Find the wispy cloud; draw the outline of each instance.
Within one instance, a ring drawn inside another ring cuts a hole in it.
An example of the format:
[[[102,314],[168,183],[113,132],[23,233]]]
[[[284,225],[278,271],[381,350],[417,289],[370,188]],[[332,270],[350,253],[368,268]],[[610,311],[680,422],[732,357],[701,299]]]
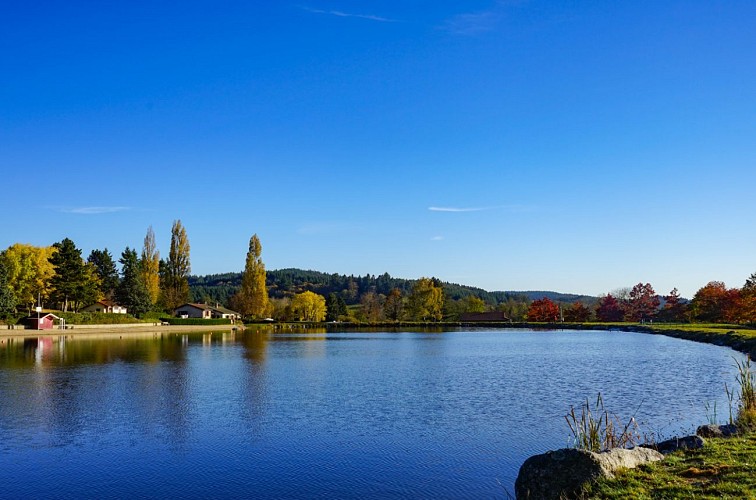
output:
[[[440,236],[435,236],[431,238],[431,241],[440,241],[444,240],[444,237],[439,235]]]
[[[465,36],[473,36],[494,30],[500,23],[509,11],[514,8],[527,4],[530,0],[498,0],[492,3],[489,9],[471,12],[466,12],[460,13],[446,20],[439,28],[451,34]]]
[[[490,210],[496,207],[444,207],[432,206],[427,209],[435,212],[457,212],[455,213],[464,212],[474,212]]]
[[[60,212],[72,214],[87,215],[95,215],[121,212],[131,210],[131,207],[117,206],[90,206],[88,207],[59,207],[55,209]]]
[[[335,10],[324,10],[302,6],[301,8],[306,11],[311,13],[328,15],[345,18],[357,18],[380,22],[397,22],[397,20],[375,15],[351,13]]]
[[[535,207],[523,205],[502,205],[498,206],[478,207],[466,207],[432,206],[428,207],[428,211],[439,212],[456,213],[477,212],[493,210],[504,210],[510,212],[528,212],[534,210]]]
[[[479,12],[459,14],[445,21],[441,28],[450,33],[456,35],[473,36],[493,30],[497,23],[500,16],[497,10],[490,10]]]

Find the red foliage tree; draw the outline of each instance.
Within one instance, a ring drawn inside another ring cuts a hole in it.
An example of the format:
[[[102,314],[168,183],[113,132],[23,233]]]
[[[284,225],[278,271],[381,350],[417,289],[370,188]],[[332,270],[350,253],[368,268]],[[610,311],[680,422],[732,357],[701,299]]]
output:
[[[622,306],[619,301],[610,294],[607,294],[606,296],[599,299],[596,310],[596,316],[599,321],[610,322],[620,322],[624,320],[624,311]]]
[[[625,312],[625,318],[630,321],[645,321],[653,318],[659,309],[660,301],[653,288],[649,283],[639,283],[632,288],[629,294]]]
[[[546,297],[542,298],[542,299],[533,301],[530,305],[527,314],[528,321],[535,322],[555,322],[559,320],[560,312],[558,305]]]
[[[657,318],[662,321],[673,322],[679,322],[684,321],[687,308],[679,294],[678,290],[674,288],[669,295],[664,296],[664,306],[657,314]]]
[[[753,273],[746,281],[740,292],[740,309],[739,316],[740,320],[749,323],[756,323],[756,273]]]
[[[693,318],[700,321],[717,323],[724,322],[734,322],[739,320],[740,312],[740,290],[736,289],[727,289],[723,282],[716,281],[712,281],[697,291],[691,303],[691,311]]]

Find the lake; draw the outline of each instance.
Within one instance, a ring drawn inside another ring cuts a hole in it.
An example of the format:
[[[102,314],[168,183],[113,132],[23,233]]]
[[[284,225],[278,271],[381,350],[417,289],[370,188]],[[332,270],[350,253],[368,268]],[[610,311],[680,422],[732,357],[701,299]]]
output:
[[[663,438],[690,432],[708,420],[706,405],[717,404],[718,420],[725,421],[729,413],[723,384],[735,385],[734,359],[744,356],[725,348],[649,334],[588,331],[477,330],[384,332],[257,332],[248,329],[245,333],[159,334],[135,337],[3,339],[0,345],[0,478],[3,498],[410,498],[507,498],[520,466],[528,456],[569,445],[569,430],[563,417],[571,407],[602,394],[606,407],[626,420],[634,414],[642,432]]]

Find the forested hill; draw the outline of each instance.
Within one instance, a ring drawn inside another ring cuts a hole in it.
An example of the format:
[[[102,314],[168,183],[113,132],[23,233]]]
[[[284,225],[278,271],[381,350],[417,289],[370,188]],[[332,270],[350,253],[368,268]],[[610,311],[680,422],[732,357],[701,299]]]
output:
[[[369,292],[386,295],[394,288],[401,290],[403,295],[408,295],[415,280],[395,278],[386,273],[379,275],[351,276],[290,268],[277,270],[267,271],[267,284],[271,298],[280,298],[307,291],[312,291],[327,297],[330,293],[338,293],[348,305],[358,303],[362,294]],[[490,292],[479,288],[451,283],[443,283],[444,291],[448,298],[458,300],[472,295],[480,298],[490,304],[495,305],[513,298],[522,300],[525,296],[530,300],[546,297],[556,302],[571,303],[579,300],[585,303],[595,303],[595,297],[544,291],[528,291],[524,292],[506,291]],[[237,291],[241,283],[241,273],[225,273],[202,276],[190,276],[189,283],[193,300],[198,302],[219,303],[228,305],[230,297]]]

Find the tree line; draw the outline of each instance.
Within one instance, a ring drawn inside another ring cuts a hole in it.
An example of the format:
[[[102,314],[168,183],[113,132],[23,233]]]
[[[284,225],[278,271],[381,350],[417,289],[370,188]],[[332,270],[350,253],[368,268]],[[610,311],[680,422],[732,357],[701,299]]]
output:
[[[0,253],[0,317],[6,319],[22,312],[29,314],[38,306],[65,312],[77,312],[83,307],[102,300],[107,300],[126,307],[133,316],[142,316],[151,311],[160,312],[171,311],[189,300],[190,246],[186,231],[179,219],[172,224],[170,249],[168,259],[161,259],[157,248],[153,228],[149,227],[140,253],[128,246],[122,251],[118,260],[120,271],[114,257],[107,248],[93,250],[85,260],[81,251],[71,239],[67,238],[48,247],[38,247],[17,242]]]
[[[676,289],[661,297],[648,282],[615,291],[598,298],[549,292],[489,292],[478,288],[442,282],[433,277],[414,280],[395,278],[386,273],[379,275],[351,276],[293,269],[266,271],[262,258],[262,245],[256,233],[250,239],[243,272],[200,276],[191,276],[190,245],[186,230],[179,219],[172,224],[168,258],[161,258],[152,227],[148,228],[141,251],[126,246],[117,262],[107,248],[93,250],[85,260],[73,241],[67,238],[48,247],[39,247],[16,243],[0,253],[0,318],[8,318],[22,311],[30,313],[38,303],[48,308],[74,312],[89,304],[106,299],[128,308],[131,315],[142,316],[151,312],[169,314],[186,302],[219,303],[252,320],[270,318],[283,321],[459,321],[464,314],[499,311],[504,319],[512,321],[550,322],[691,321],[756,323],[756,272],[739,288],[728,288],[721,282],[711,282],[700,289],[690,301],[682,298]]]
[[[756,273],[753,273],[741,288],[728,288],[722,281],[713,281],[700,288],[691,300],[683,299],[675,287],[666,295],[658,295],[650,283],[639,283],[631,288],[617,290],[600,297],[594,307],[588,307],[579,301],[569,304],[558,304],[546,297],[534,301],[530,304],[526,313],[526,320],[534,322],[584,322],[588,321],[609,322],[652,322],[650,321],[756,324]]]

